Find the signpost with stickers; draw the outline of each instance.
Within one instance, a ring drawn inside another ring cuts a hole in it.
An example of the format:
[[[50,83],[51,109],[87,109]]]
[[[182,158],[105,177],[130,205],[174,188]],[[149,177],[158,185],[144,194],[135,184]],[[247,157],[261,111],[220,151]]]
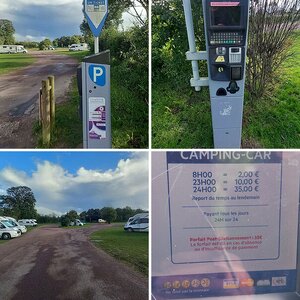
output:
[[[213,298],[239,296],[251,295],[251,300],[266,299],[298,299],[296,293],[300,291],[299,252],[299,196],[300,154],[296,152],[284,152],[256,151],[250,152],[184,151],[182,152],[156,152],[152,154],[152,281],[152,292],[154,299],[196,299],[208,297]]]

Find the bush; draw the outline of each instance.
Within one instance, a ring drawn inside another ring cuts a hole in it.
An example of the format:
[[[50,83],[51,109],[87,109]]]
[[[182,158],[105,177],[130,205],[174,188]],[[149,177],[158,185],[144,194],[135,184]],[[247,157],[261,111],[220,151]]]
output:
[[[62,216],[61,219],[61,225],[62,227],[66,227],[69,226],[70,222],[70,219],[66,216]]]

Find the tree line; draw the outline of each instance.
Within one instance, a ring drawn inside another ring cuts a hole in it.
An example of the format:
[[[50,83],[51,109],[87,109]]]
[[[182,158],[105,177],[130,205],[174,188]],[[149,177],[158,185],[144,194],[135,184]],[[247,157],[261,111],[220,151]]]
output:
[[[128,206],[121,208],[104,207],[102,208],[92,208],[82,212],[77,212],[76,210],[72,210],[61,216],[55,214],[43,215],[39,214],[36,209],[36,200],[34,194],[30,188],[26,186],[18,186],[16,187],[7,188],[6,195],[0,195],[0,216],[8,216],[13,217],[18,220],[21,219],[36,219],[38,223],[57,223],[68,224],[76,219],[80,219],[82,221],[91,223],[96,222],[100,219],[105,219],[108,223],[115,222],[126,222],[128,218],[136,214],[147,211],[140,209],[134,209]]]

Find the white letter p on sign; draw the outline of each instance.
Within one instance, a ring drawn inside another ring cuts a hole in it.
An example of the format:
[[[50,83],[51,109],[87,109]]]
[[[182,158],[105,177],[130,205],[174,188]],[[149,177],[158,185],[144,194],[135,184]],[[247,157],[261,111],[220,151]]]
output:
[[[97,77],[101,77],[103,74],[103,69],[100,67],[94,67],[93,72],[93,80],[96,84],[97,80]]]

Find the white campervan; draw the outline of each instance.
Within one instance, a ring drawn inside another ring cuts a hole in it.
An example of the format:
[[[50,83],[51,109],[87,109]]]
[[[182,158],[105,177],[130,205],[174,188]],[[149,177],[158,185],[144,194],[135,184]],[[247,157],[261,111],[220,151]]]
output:
[[[141,213],[129,218],[127,222],[124,226],[124,230],[127,231],[131,232],[135,231],[142,232],[148,232],[149,230],[149,213]]]
[[[29,52],[23,47],[25,46],[19,45],[0,45],[0,53],[6,53],[10,54],[21,53],[25,53]]]
[[[88,44],[86,43],[82,43],[78,44],[73,44],[69,47],[69,51],[83,51],[88,50]]]
[[[21,230],[21,234],[26,233],[27,231],[27,230],[26,226],[22,225],[21,225],[16,221],[17,220],[11,217],[9,217],[3,216],[5,217],[0,217],[0,220],[6,220],[10,222],[11,224],[12,225],[16,227]]]
[[[16,227],[12,225],[11,224],[8,220],[0,220],[0,238],[6,240],[13,238],[18,237],[21,235],[21,230]]]
[[[37,226],[36,220],[30,219],[20,219],[22,220],[18,220],[18,222],[20,225],[29,226],[34,227],[32,226]]]

